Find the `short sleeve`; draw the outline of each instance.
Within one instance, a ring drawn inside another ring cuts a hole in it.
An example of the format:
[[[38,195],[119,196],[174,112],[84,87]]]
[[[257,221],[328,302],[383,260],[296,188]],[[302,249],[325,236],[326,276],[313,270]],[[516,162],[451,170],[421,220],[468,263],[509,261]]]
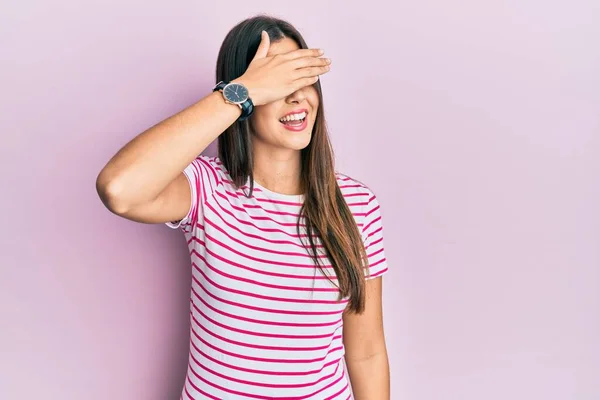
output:
[[[180,229],[185,232],[190,232],[199,223],[203,223],[203,209],[205,201],[211,196],[214,190],[220,183],[218,167],[214,159],[204,155],[200,155],[195,159],[185,168],[183,172],[187,179],[190,187],[191,197],[191,206],[186,216],[181,221],[167,222],[166,225],[173,229]]]
[[[365,273],[366,279],[371,279],[382,275],[388,271],[388,266],[384,248],[383,231],[383,225],[381,212],[381,208],[376,195],[370,192],[370,197],[365,208],[365,212],[364,221],[362,229],[362,236],[367,255],[368,263]]]

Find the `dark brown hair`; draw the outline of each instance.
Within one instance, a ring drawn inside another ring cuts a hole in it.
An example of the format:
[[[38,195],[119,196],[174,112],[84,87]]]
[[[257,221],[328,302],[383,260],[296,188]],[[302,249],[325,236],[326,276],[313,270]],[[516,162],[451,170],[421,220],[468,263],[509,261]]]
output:
[[[355,220],[338,186],[334,166],[334,156],[325,121],[321,85],[319,81],[313,85],[318,92],[319,106],[310,144],[301,151],[301,184],[305,192],[304,201],[297,224],[297,232],[301,234],[300,222],[303,216],[306,227],[307,246],[316,265],[326,275],[320,262],[314,236],[318,236],[336,274],[340,297],[349,297],[349,310],[361,313],[364,309],[365,297],[364,292],[365,282],[364,269],[367,265],[366,252]],[[230,81],[239,77],[244,73],[256,53],[263,29],[268,33],[272,43],[287,37],[295,41],[300,48],[307,48],[305,41],[297,30],[289,22],[269,16],[261,15],[244,20],[236,25],[227,35],[219,51],[216,70],[216,81]],[[254,188],[253,169],[253,158],[251,142],[251,127],[249,120],[236,122],[219,137],[218,144],[219,157],[238,188],[250,183],[250,197]]]

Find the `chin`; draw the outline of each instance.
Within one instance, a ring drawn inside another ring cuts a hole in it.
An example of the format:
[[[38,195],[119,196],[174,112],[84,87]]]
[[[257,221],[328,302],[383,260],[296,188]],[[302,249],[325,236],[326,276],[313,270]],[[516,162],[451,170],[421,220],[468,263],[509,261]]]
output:
[[[310,136],[306,137],[301,137],[303,138],[298,137],[290,140],[290,138],[285,138],[279,141],[278,147],[281,147],[286,149],[300,151],[307,147],[310,143]]]
[[[295,143],[288,146],[287,147],[288,149],[293,150],[300,151],[306,148],[310,143],[310,141],[306,141],[305,143]]]
[[[291,149],[297,150],[301,150],[305,148],[310,144],[312,137],[312,127],[307,127],[306,131],[298,132],[290,132],[285,130],[281,133],[282,137],[281,144],[285,147]]]

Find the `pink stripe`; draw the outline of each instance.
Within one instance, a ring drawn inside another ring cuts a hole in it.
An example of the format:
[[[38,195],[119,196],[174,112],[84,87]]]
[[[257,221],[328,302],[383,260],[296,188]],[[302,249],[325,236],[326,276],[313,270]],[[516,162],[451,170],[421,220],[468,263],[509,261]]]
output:
[[[380,210],[380,205],[377,205],[377,206],[367,212],[366,211],[366,216],[368,216],[374,212],[378,210]],[[374,198],[373,196],[369,201],[369,204]]]
[[[330,337],[332,336],[331,333],[322,334],[320,335],[289,335],[257,332],[245,330],[238,328],[233,327],[217,321],[213,319],[208,316],[201,310],[199,308],[192,304],[195,310],[205,319],[209,322],[224,329],[238,333],[255,336],[272,338],[291,339],[295,340],[306,339],[312,340],[313,339],[320,339]],[[332,330],[337,331],[342,325],[339,326]]]
[[[194,249],[192,249],[192,253],[202,260],[206,265],[209,268],[214,272],[218,274],[227,278],[260,286],[278,289],[296,291],[313,292],[311,291],[320,292],[339,292],[339,288],[323,288],[301,287],[297,287],[278,285],[264,283],[256,280],[245,278],[240,277],[236,276],[223,272],[209,264],[203,256]],[[193,260],[191,264],[194,264]]]
[[[308,235],[306,234],[299,235],[290,233],[280,229],[276,229],[262,228],[257,226],[251,222],[247,221],[241,220],[230,211],[226,209],[217,201],[216,203],[222,211],[229,215],[233,218],[240,224],[246,225],[254,228],[261,231],[266,232],[272,233],[274,232],[283,234],[293,238],[308,237]],[[218,213],[209,203],[205,204],[214,212],[218,215]]]
[[[266,198],[262,199],[260,198],[256,198],[257,201],[262,202],[276,204],[300,207],[304,204],[300,202],[293,202],[277,200]]]
[[[211,310],[217,313],[227,317],[248,322],[250,322],[262,325],[274,325],[278,326],[301,327],[321,327],[337,325],[341,322],[341,318],[330,322],[316,323],[308,323],[286,322],[278,322],[262,320],[253,319],[230,313],[221,310],[214,307],[208,303],[192,288],[192,292],[198,300]],[[193,307],[199,311],[198,307],[192,302]]]
[[[220,314],[231,318],[264,325],[290,326],[291,327],[321,327],[335,325],[341,321],[341,319],[332,322],[322,323],[306,323],[284,322],[276,322],[260,320],[253,319],[229,313],[225,312],[214,307],[206,302],[202,297],[197,294],[192,287],[192,291],[196,296],[205,306],[209,308],[213,311]]]
[[[300,303],[311,304],[337,304],[344,307],[348,304],[348,299],[338,300],[321,300],[307,299],[285,298],[262,295],[256,293],[252,293],[239,290],[227,287],[219,284],[215,282],[206,275],[197,265],[193,264],[195,270],[199,272],[211,285],[219,289],[233,293],[244,295],[249,297],[282,302]],[[192,279],[197,280],[192,274]]]
[[[374,274],[370,275],[369,274],[369,278],[374,278],[378,277],[388,271],[388,270],[387,266],[386,268]]]
[[[267,275],[293,279],[335,279],[336,275],[330,276],[324,276],[320,275],[314,276],[287,274],[277,273],[256,269],[231,261],[220,255],[210,250],[210,246],[206,246],[205,242],[199,239],[194,239],[205,247],[207,253],[220,260],[228,264],[257,273]],[[228,250],[237,255],[256,262],[284,267],[289,267],[308,268],[317,271],[314,263],[308,264],[290,263],[258,258],[243,253],[234,249],[205,232],[205,237],[210,240],[221,248]],[[326,267],[331,267],[331,264],[323,266]]]
[[[210,343],[200,336],[192,326],[191,331],[193,335],[205,345],[218,352],[227,355],[238,358],[254,361],[274,363],[278,363],[305,364],[324,361],[327,357],[327,356],[335,351],[343,350],[343,346],[339,346],[334,348],[329,349],[326,354],[322,357],[313,359],[292,359],[270,358],[264,358],[249,356],[231,352],[220,348]],[[340,360],[341,356],[337,359]]]
[[[194,169],[196,185],[197,197],[200,200],[197,202],[201,203],[204,202],[207,197],[206,193],[205,186],[203,183],[202,171],[199,163],[197,162],[192,164]]]
[[[385,249],[381,248],[380,249],[372,253],[367,255],[369,259],[374,257],[378,254],[382,253],[384,250]]]
[[[225,375],[214,370],[206,366],[201,364],[196,364],[201,368],[210,373],[218,377],[229,381],[247,385],[252,386],[271,388],[286,389],[301,388],[314,385],[325,380],[332,378],[337,372],[339,368],[339,363],[333,373],[324,376],[320,378],[316,381],[308,383],[296,384],[272,384],[261,382],[256,382],[244,380]]]
[[[341,381],[345,376],[345,371],[343,367],[342,370],[342,375],[337,379],[326,386],[306,396],[287,399],[285,400],[301,400],[308,399],[321,392],[335,385]]]
[[[264,241],[275,244],[290,244],[296,246],[300,248],[305,249],[303,245],[295,242],[284,240],[277,240],[269,239],[263,236],[251,234],[247,233],[243,231],[238,227],[230,223],[223,218],[211,205],[207,203],[206,206],[210,209],[229,227],[248,237]],[[317,245],[316,248],[322,248],[322,245]],[[221,208],[220,204],[218,203],[220,208]],[[202,227],[199,224],[198,227]],[[308,237],[305,234],[304,237]]]
[[[342,338],[342,335],[332,336],[330,342],[326,345],[310,347],[301,347],[279,346],[271,346],[254,344],[242,342],[227,338],[223,336],[211,331],[202,324],[192,315],[192,319],[196,322],[201,329],[211,336],[224,342],[239,346],[264,350],[279,351],[315,351],[324,350],[328,348],[332,345],[334,341]],[[198,307],[193,307],[196,309]]]
[[[346,188],[364,188],[364,186],[354,184],[356,185],[337,185],[340,189],[344,198],[349,197],[365,197],[369,195],[368,193],[345,193],[341,189]],[[261,208],[267,212],[273,214],[293,216],[296,216],[300,213],[292,213],[284,212],[268,209],[258,206],[244,203],[242,207],[251,208]],[[225,190],[226,193],[233,197],[238,198],[242,197],[248,198],[244,192],[237,191],[233,192]],[[262,199],[254,197],[256,200],[265,202],[278,203],[282,203],[280,202],[273,201],[265,197]],[[263,195],[264,195],[264,191],[255,186],[254,191]],[[303,204],[293,202],[291,203],[285,202],[285,204],[300,206]],[[233,181],[229,180],[223,180],[224,183],[227,183],[234,187]],[[363,205],[367,203],[362,203],[348,204],[350,206]],[[250,189],[246,184],[239,189]]]
[[[340,180],[345,181],[352,181],[349,177],[345,175],[340,173],[336,173],[336,177]]]
[[[346,204],[350,207],[352,207],[356,206],[356,207],[360,206],[364,206],[368,205],[368,202],[364,201],[366,202],[358,202],[352,203],[348,203]]]
[[[343,196],[344,198],[349,197],[357,197],[368,196],[368,193],[352,193],[348,194],[343,194]]]
[[[228,184],[231,186],[235,187],[235,185],[233,181],[229,179],[223,179],[223,182]],[[239,188],[240,189],[249,189],[249,187],[248,185],[244,185]],[[256,187],[255,186],[254,191],[261,192],[260,188]],[[223,172],[224,170],[220,168],[218,169]],[[218,162],[217,165],[219,165]]]
[[[251,394],[238,391],[232,390],[209,381],[201,376],[195,371],[190,362],[189,367],[192,373],[199,379],[205,383],[211,386],[226,392],[238,395],[259,399],[273,400],[273,397],[266,397],[259,395]],[[321,392],[336,384],[346,376],[342,368],[342,373],[341,377],[337,379],[328,385],[321,389],[306,396],[298,397],[286,397],[285,400],[303,400],[308,399]],[[189,379],[188,375],[188,381],[193,385]]]
[[[346,185],[339,185],[340,190],[341,189],[350,188],[362,188],[363,186],[359,184],[350,184]]]
[[[193,225],[197,220],[197,212],[199,197],[203,195],[198,191],[201,185],[200,185],[197,171],[197,167],[193,164],[193,176],[189,177],[194,184],[195,198],[192,202],[190,209],[189,217],[190,217],[189,223]]]
[[[370,264],[370,268],[372,268],[388,260],[385,259],[387,258],[384,258],[374,263]]]
[[[346,370],[342,369],[342,375],[337,379],[321,389],[315,392],[314,392],[307,396],[297,398],[293,400],[306,399],[307,399],[331,387],[335,385],[343,379],[344,379],[345,375],[345,371]],[[346,383],[347,387],[348,383]]]
[[[284,255],[289,256],[293,256],[311,258],[312,256],[307,253],[303,253],[285,252],[251,245],[230,235],[227,231],[216,224],[209,219],[205,217],[204,221],[219,231],[226,236],[232,241],[251,249],[270,253]],[[318,258],[322,258],[326,259],[328,258],[326,254],[321,254],[323,255],[318,255]],[[314,263],[312,266],[314,267]]]
[[[245,214],[249,214],[246,208],[259,209],[273,214],[284,215],[292,216],[298,218],[300,214],[296,213],[289,213],[277,212],[271,211],[260,206],[248,205],[242,203],[243,207],[237,206],[231,203],[227,197],[221,193],[216,193],[221,197],[227,201],[229,206],[233,209]],[[266,216],[252,216],[251,215],[252,219],[264,221],[271,221],[279,225],[289,227],[296,227],[298,223],[294,222],[284,222],[278,221],[270,217]],[[228,191],[224,191],[228,194],[233,197],[234,193]],[[305,226],[303,223],[301,226]]]
[[[339,391],[333,395],[329,397],[328,397],[324,400],[336,400],[340,394],[341,395],[346,389],[347,391],[348,386],[348,382],[346,382],[346,385]],[[346,398],[349,399],[350,399],[350,395]]]
[[[187,383],[189,383],[194,389],[195,390],[205,396],[213,400],[222,400],[202,390],[193,383],[191,381],[189,378],[189,374],[187,378]],[[185,391],[189,399],[195,399],[189,392],[187,389],[187,385],[185,385]],[[191,365],[189,363],[187,368],[191,369]]]
[[[382,217],[380,215],[379,217],[375,219],[365,226],[364,226],[363,230],[366,231],[370,228],[373,224],[378,222],[381,221]]]
[[[245,208],[254,209],[262,209],[270,214],[287,216],[296,217],[296,218],[300,216],[300,212],[289,212],[267,209],[258,205],[252,204],[242,203],[242,207],[232,204],[228,201],[233,208],[242,212],[246,212]],[[228,190],[224,190],[225,193],[231,197],[238,199],[242,196],[246,199],[248,199],[245,194],[234,192]],[[268,217],[257,217],[260,219],[267,220],[271,219]],[[225,195],[219,194],[223,199],[229,200]],[[289,223],[285,223],[274,221],[283,225],[289,225]],[[301,226],[305,226],[302,223]],[[292,225],[295,226],[295,223]]]
[[[263,199],[255,197],[256,200],[258,201],[270,203],[286,205],[295,206],[301,207],[304,204],[300,202],[293,202],[274,200],[266,198]],[[259,188],[254,186],[253,191],[254,192],[263,193],[263,191]],[[230,180],[224,180],[224,182],[226,182],[234,186],[234,182]],[[245,185],[240,188],[243,189],[249,189],[249,185]]]
[[[206,167],[207,172],[209,171],[213,174],[214,180],[218,185],[220,182],[219,176],[218,175],[215,169],[217,169],[211,165],[212,164],[202,157],[199,158],[199,159]]]
[[[384,237],[381,237],[375,241],[368,244],[365,248],[365,250],[367,250],[371,247],[382,242],[383,238]]]
[[[240,371],[251,373],[268,375],[289,376],[303,376],[310,375],[322,372],[324,368],[337,363],[339,364],[340,360],[333,360],[327,363],[323,364],[321,368],[312,370],[292,372],[277,371],[265,370],[259,370],[240,367],[235,365],[226,363],[220,360],[214,358],[205,353],[200,349],[192,342],[193,348],[205,358],[211,361],[224,367]],[[200,363],[191,353],[190,355],[196,363]]]
[[[228,304],[232,306],[248,309],[256,311],[274,314],[299,315],[334,315],[342,313],[338,310],[328,311],[299,311],[265,308],[254,306],[253,305],[240,303],[229,300],[224,299],[219,297],[207,290],[205,286],[199,281],[195,280],[199,287],[208,295],[212,298],[222,303]]]
[[[382,231],[383,227],[381,227],[379,228],[368,235],[366,239],[368,239],[373,236],[377,234]]]
[[[208,198],[208,195],[213,193],[213,189],[209,174],[208,168],[204,166],[204,162],[201,157],[198,165],[199,173],[200,173],[202,189],[204,193],[203,202],[206,202]],[[208,194],[206,189],[208,186]]]
[[[272,400],[272,397],[267,397],[258,395],[250,394],[232,390],[222,386],[216,384],[208,380],[201,376],[195,371],[189,362],[189,367],[191,372],[200,380],[206,384],[222,391],[238,395],[264,400]],[[191,381],[188,374],[188,380],[191,384]],[[221,399],[216,399],[219,400]]]

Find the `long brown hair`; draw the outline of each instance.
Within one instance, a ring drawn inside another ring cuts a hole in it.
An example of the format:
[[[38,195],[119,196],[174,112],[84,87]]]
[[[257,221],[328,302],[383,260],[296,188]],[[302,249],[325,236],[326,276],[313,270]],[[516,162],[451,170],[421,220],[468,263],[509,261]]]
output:
[[[320,82],[314,84],[319,96],[319,106],[310,144],[301,151],[301,184],[305,191],[304,201],[297,224],[297,232],[301,234],[301,218],[306,226],[307,247],[315,263],[322,273],[327,276],[321,263],[314,236],[318,236],[336,274],[340,297],[349,297],[348,309],[359,313],[364,310],[365,296],[365,282],[364,269],[367,265],[366,253],[358,227],[337,183],[334,162],[334,155],[327,129],[324,114],[323,99]],[[295,41],[300,48],[308,48],[301,34],[289,23],[274,17],[261,15],[241,21],[228,33],[219,51],[216,70],[216,81],[230,81],[239,77],[244,73],[256,53],[263,29],[268,34],[272,43],[287,37]],[[254,188],[253,169],[253,160],[250,122],[246,120],[236,122],[219,136],[218,145],[219,157],[229,173],[234,183],[239,188],[250,182],[250,197]]]

